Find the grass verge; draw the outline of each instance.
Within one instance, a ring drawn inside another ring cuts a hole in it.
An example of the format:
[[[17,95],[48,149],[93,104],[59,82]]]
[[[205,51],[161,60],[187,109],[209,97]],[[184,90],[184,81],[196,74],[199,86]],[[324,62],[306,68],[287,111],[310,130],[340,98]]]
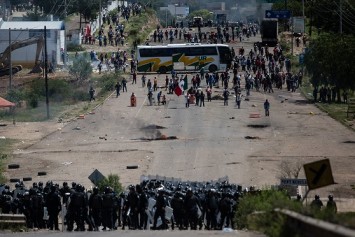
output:
[[[264,190],[254,193],[248,193],[239,198],[239,202],[237,206],[236,214],[234,219],[238,229],[247,229],[259,231],[271,237],[294,237],[303,236],[302,233],[296,233],[302,230],[293,229],[288,221],[286,216],[280,213],[274,211],[276,208],[287,209],[307,216],[347,227],[348,228],[355,229],[355,212],[341,213],[337,214],[326,208],[325,207],[321,210],[312,209],[310,206],[306,206],[295,200],[291,200],[285,192],[277,190]]]
[[[332,104],[324,103],[315,103],[315,107],[316,106],[322,111],[326,113],[332,118],[339,122],[348,128],[355,130],[354,122],[354,118],[351,114],[348,119],[347,116],[347,111],[348,105],[344,103],[330,103]],[[312,85],[309,80],[309,77],[304,77],[302,87],[300,87],[300,90],[302,94],[305,98],[309,100],[313,100],[313,96],[312,93],[313,89]]]

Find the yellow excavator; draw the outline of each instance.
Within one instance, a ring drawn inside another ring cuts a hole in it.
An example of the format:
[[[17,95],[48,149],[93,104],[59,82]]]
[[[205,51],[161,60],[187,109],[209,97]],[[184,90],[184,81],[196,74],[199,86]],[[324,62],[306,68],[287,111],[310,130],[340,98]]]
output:
[[[39,60],[40,54],[44,45],[44,40],[43,36],[35,36],[37,37],[32,37],[28,39],[23,40],[14,42],[5,49],[3,53],[0,54],[0,76],[9,75],[10,75],[10,66],[9,57],[11,52],[19,48],[25,47],[29,45],[36,44],[37,44],[36,56],[35,60],[35,64],[33,68],[30,72],[31,73],[38,73],[42,72],[41,64]],[[22,70],[22,66],[20,65],[14,65],[16,66],[12,66],[12,74],[14,74]]]

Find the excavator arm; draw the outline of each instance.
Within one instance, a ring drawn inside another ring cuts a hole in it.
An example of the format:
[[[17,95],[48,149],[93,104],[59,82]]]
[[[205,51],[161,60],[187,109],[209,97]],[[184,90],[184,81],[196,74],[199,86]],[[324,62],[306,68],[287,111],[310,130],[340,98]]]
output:
[[[31,38],[20,41],[16,41],[12,43],[6,48],[2,54],[0,54],[0,65],[2,65],[2,70],[6,70],[9,66],[9,57],[11,52],[17,49],[31,45],[37,43],[36,57],[35,62],[35,68],[38,66],[39,58],[41,52],[44,45],[44,40],[43,36],[39,36],[35,37],[31,37]]]

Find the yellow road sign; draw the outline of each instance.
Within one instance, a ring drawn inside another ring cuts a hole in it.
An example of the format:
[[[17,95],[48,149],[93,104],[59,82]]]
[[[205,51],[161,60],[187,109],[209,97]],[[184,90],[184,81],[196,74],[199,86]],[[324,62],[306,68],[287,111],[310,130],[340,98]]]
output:
[[[323,160],[322,160],[310,163],[304,165],[304,169],[306,176],[308,186],[310,190],[315,189],[333,184],[335,184],[332,173],[329,159],[325,159]]]

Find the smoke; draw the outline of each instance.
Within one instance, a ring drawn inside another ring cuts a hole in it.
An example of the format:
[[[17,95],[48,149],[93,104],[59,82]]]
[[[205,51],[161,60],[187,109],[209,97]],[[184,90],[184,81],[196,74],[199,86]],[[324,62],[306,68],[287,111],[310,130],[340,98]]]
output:
[[[144,133],[144,137],[148,139],[154,139],[161,138],[163,134],[153,125],[154,126],[148,126],[148,128],[146,127],[142,129],[143,133]]]
[[[161,138],[163,135],[159,129],[165,129],[165,127],[153,124],[149,124],[141,120],[136,120],[133,126],[140,130],[139,131],[143,133],[143,137],[146,139],[152,139],[152,140]]]
[[[270,10],[272,5],[273,4],[267,3],[261,3],[260,1],[254,0],[242,1],[244,0],[238,0],[237,3],[236,9],[234,9],[230,10],[230,14],[227,15],[227,19],[230,21],[241,21],[246,22],[257,21],[261,22],[261,21],[265,16],[265,10]]]

